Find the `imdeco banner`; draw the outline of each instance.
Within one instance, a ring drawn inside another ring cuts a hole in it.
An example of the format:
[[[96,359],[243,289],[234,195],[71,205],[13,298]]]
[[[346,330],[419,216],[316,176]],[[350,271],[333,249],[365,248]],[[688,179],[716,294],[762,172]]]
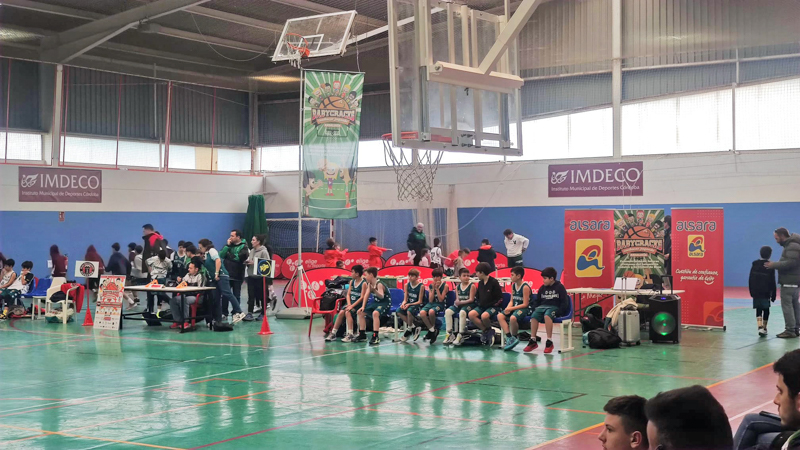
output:
[[[327,219],[357,218],[357,170],[361,107],[364,73],[344,73],[321,71],[304,71],[305,83],[303,114],[303,155],[302,210],[304,216]]]

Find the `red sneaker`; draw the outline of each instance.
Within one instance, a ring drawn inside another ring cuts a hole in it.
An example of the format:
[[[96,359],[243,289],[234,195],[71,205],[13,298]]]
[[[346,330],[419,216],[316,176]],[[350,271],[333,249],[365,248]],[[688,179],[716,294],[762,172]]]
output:
[[[536,342],[535,338],[532,338],[522,352],[529,353],[538,348],[538,344]]]
[[[552,342],[548,340],[545,347],[544,352],[545,354],[549,354],[553,352],[554,348],[554,346]]]
[[[173,323],[170,327],[170,329],[177,329],[181,327],[181,325],[177,323]]]

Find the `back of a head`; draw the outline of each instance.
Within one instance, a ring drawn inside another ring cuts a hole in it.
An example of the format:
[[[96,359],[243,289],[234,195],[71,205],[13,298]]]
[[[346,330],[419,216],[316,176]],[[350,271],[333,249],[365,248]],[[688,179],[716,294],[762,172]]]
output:
[[[486,245],[490,244],[489,240],[487,239],[482,239],[481,243],[482,245]]]
[[[8,258],[4,263],[5,266],[8,266],[12,268],[15,266],[15,260],[12,258]]]
[[[647,418],[657,428],[657,439],[659,444],[670,450],[730,450],[733,446],[733,439],[729,420],[722,406],[713,396],[707,388],[697,385],[660,393],[653,398],[647,401],[645,409]]]
[[[760,249],[760,255],[762,259],[768,259],[771,257],[772,253],[772,248],[769,246],[762,246]]]
[[[471,252],[469,248],[465,247],[460,250],[460,253],[462,253],[466,256],[467,255]]]
[[[439,247],[441,245],[441,241],[440,238],[434,238],[434,245],[435,247]]]
[[[330,238],[328,239],[327,239],[326,243],[329,249],[333,249],[334,248],[336,243],[334,239]]]
[[[115,243],[112,244],[112,249],[115,251],[119,251],[121,247],[120,248],[120,244],[115,242]]]
[[[154,231],[154,229],[153,225],[148,223],[143,225],[142,228],[147,231]]]
[[[50,250],[50,254],[51,256],[55,256],[60,254],[59,249],[60,248],[56,245],[51,245]]]
[[[166,250],[162,249],[160,249],[157,255],[159,259],[163,261],[164,260],[167,258],[167,254]]]
[[[135,252],[138,254],[141,254],[143,251],[143,246],[139,245],[138,244],[135,248]]]
[[[132,242],[128,244],[128,247],[129,251],[135,251],[137,244],[133,242]]]
[[[781,237],[788,238],[790,235],[789,230],[783,227],[779,227],[781,228],[778,228],[773,232],[777,235]]]

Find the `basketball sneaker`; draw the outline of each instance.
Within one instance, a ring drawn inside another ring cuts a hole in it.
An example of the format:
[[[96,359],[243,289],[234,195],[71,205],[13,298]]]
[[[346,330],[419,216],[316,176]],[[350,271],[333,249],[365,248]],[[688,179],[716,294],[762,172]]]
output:
[[[552,341],[548,339],[546,342],[545,348],[544,351],[545,354],[549,354],[553,352],[554,348],[554,345]]]
[[[538,348],[538,345],[535,338],[532,338],[524,349],[523,351],[526,353],[530,353]]]

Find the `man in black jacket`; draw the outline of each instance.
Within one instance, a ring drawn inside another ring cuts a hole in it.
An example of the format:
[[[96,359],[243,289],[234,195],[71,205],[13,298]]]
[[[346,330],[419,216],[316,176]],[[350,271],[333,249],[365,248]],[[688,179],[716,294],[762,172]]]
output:
[[[561,282],[557,280],[557,271],[552,267],[547,267],[542,271],[543,285],[538,292],[536,299],[533,303],[533,308],[531,316],[531,338],[528,345],[525,347],[524,352],[529,353],[537,348],[536,336],[541,322],[545,323],[546,334],[547,338],[544,353],[550,354],[554,348],[552,337],[553,326],[555,318],[564,316],[568,313],[570,304],[569,295]]]
[[[143,248],[141,270],[144,275],[145,273],[145,278],[150,278],[146,275],[149,273],[149,268],[146,263],[146,261],[153,257],[157,256],[160,250],[165,249],[165,246],[163,242],[163,236],[154,230],[153,224],[145,224],[143,227],[143,236],[144,244]]]
[[[249,255],[249,249],[242,239],[242,233],[236,229],[231,231],[230,236],[226,244],[219,253],[220,258],[222,259],[226,269],[229,274],[231,290],[236,299],[241,303],[241,288],[244,280],[245,272],[245,264]],[[223,315],[227,315],[228,309],[228,303],[222,304]]]
[[[495,278],[490,276],[491,268],[487,263],[481,263],[477,265],[475,272],[480,281],[477,286],[476,299],[477,307],[469,312],[468,318],[482,331],[482,341],[484,345],[491,345],[495,334],[490,321],[495,318],[499,312],[498,307],[502,301],[502,290],[498,282]]]

